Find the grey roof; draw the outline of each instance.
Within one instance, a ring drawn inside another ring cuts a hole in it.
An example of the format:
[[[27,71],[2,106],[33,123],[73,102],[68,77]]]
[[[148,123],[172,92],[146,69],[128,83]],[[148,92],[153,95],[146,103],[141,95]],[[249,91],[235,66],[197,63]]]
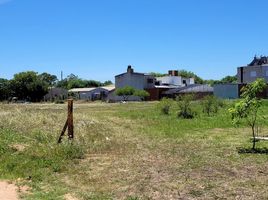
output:
[[[145,76],[145,74],[143,73],[133,72],[130,74],[140,75]],[[116,77],[123,76],[121,75],[128,74],[128,72],[127,72],[123,73],[122,73],[115,76]]]
[[[166,94],[173,94],[186,93],[190,93],[207,92],[213,92],[214,88],[209,85],[205,84],[207,85],[197,84],[192,84],[194,85],[190,85],[183,87],[171,89],[163,93]]]
[[[93,87],[91,88],[74,88],[69,90],[69,92],[89,92],[97,88]]]
[[[258,66],[259,65],[268,64],[268,57],[264,56],[260,56],[260,57],[255,56],[253,60],[250,64],[247,65],[250,66]]]
[[[99,87],[103,89],[104,89],[108,91],[111,91],[115,89],[115,85],[107,85],[109,86],[105,86]]]

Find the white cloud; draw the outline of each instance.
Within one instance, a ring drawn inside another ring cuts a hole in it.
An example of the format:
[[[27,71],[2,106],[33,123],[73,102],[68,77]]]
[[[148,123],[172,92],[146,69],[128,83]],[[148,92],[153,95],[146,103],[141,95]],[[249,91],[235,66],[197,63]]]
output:
[[[0,5],[6,4],[7,3],[13,0],[0,0]]]

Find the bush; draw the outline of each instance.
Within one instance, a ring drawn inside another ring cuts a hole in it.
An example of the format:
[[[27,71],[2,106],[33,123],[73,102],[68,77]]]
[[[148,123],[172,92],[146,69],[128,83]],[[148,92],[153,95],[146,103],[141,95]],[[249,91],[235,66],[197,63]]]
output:
[[[195,97],[191,94],[186,94],[188,95],[178,96],[176,99],[176,100],[178,104],[179,110],[177,116],[180,118],[186,119],[190,119],[194,118],[195,114],[195,112],[193,112],[192,107],[192,102],[194,98]]]
[[[220,101],[217,97],[210,95],[208,96],[206,96],[202,101],[203,113],[205,113],[209,116],[214,113],[217,113],[220,107],[224,107],[222,106],[224,105],[222,101]]]
[[[65,102],[66,101],[62,100],[57,99],[55,102],[55,104],[64,104]]]
[[[122,96],[124,101],[127,101],[129,97],[133,95],[135,92],[135,88],[134,88],[130,86],[124,86],[126,87],[116,89],[115,94],[119,96]]]
[[[147,91],[143,90],[135,90],[134,94],[132,95],[140,97],[141,99],[142,100],[143,100],[150,95],[149,94]]]
[[[174,100],[165,97],[163,98],[162,98],[158,105],[158,106],[160,109],[162,114],[169,115],[171,106],[172,106],[172,101]]]

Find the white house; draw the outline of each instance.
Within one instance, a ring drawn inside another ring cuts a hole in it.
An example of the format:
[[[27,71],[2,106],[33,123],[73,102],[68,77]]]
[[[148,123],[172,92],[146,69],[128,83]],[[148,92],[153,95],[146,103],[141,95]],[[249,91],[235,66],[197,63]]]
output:
[[[168,75],[163,77],[157,77],[157,81],[159,85],[175,86],[179,87],[183,87],[188,85],[192,85],[195,84],[194,78],[186,78],[178,75],[178,71],[176,70],[169,70]]]

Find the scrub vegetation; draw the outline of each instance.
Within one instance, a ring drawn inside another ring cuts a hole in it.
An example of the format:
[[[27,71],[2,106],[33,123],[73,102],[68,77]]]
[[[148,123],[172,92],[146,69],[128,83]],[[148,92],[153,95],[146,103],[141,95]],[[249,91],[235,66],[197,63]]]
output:
[[[74,115],[75,139],[71,144],[65,136],[63,143],[58,145],[57,140],[66,119],[67,104],[0,104],[0,179],[9,180],[19,185],[27,185],[30,191],[20,194],[23,199],[66,199],[70,197],[78,199],[238,199],[268,199],[268,143],[263,141],[256,144],[254,153],[246,151],[251,148],[251,129],[242,121],[237,127],[233,126],[231,116],[228,110],[235,102],[227,101],[212,115],[203,112],[203,104],[199,101],[191,101],[191,109],[195,114],[193,119],[178,118],[179,107],[177,101],[169,101],[164,103],[169,107],[168,112],[161,110],[158,102],[148,102],[117,104],[96,103],[86,104],[74,104]],[[268,121],[263,119],[258,123],[262,126],[259,134],[268,135]],[[268,109],[268,101],[263,101],[261,105],[263,118],[267,117]]]

